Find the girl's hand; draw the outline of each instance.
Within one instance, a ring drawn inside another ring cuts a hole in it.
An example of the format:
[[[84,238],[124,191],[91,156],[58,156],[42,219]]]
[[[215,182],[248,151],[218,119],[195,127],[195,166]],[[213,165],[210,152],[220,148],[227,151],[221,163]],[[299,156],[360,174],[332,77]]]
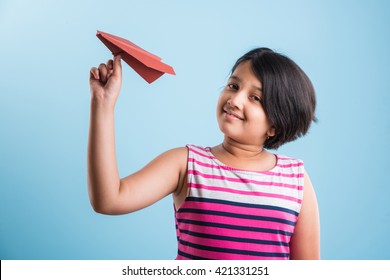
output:
[[[101,63],[98,68],[92,67],[90,71],[90,80],[89,78],[91,96],[92,100],[97,102],[100,104],[106,105],[114,107],[120,92],[122,80],[122,76],[121,59],[120,55],[114,56],[114,60],[108,60],[107,64]]]

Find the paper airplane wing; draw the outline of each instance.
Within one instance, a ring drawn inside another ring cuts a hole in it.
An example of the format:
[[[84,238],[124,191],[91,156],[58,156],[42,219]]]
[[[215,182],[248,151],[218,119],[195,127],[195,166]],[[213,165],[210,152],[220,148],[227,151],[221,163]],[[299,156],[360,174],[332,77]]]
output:
[[[171,74],[175,75],[174,69],[170,66],[161,62],[161,58],[151,53],[150,53],[131,42],[127,40],[120,37],[103,32],[97,31],[96,35],[106,46],[112,53],[114,55],[120,54],[123,60],[131,67],[142,77],[149,83],[151,83],[157,79],[165,73]]]

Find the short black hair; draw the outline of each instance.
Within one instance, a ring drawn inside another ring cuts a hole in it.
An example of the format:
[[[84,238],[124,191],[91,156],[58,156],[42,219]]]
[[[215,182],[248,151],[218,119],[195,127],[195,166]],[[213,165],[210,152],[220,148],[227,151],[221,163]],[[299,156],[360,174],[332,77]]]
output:
[[[271,149],[276,149],[285,143],[293,141],[307,133],[312,122],[318,121],[315,116],[316,98],[314,88],[309,78],[299,66],[289,58],[268,48],[257,48],[248,52],[238,59],[232,69],[232,74],[237,67],[237,65],[250,60],[253,72],[262,84],[262,103],[265,111],[271,123],[275,130],[275,135],[267,139],[264,144],[264,148]]]

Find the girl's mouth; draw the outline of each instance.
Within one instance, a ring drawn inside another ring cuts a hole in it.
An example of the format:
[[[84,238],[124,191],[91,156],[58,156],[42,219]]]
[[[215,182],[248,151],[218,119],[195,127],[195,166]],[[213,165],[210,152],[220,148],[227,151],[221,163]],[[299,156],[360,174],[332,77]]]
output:
[[[243,117],[242,117],[239,115],[227,109],[223,108],[224,113],[229,117],[232,118],[242,120],[244,120]]]

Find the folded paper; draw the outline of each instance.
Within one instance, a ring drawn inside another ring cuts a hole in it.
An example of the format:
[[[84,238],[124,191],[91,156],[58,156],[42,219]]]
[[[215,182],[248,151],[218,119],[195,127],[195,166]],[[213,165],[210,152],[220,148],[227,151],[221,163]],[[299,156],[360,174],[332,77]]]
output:
[[[96,35],[112,53],[114,55],[120,54],[122,59],[140,75],[144,79],[149,83],[153,82],[165,73],[175,75],[174,69],[170,66],[162,62],[161,63],[161,58],[143,49],[131,42],[127,40],[117,36],[100,31],[97,31]]]

